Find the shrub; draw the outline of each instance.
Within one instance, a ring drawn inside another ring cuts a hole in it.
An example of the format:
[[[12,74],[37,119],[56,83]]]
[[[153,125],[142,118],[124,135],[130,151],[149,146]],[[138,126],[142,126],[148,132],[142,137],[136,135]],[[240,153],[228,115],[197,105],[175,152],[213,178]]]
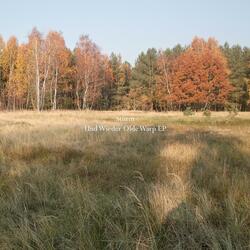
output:
[[[234,116],[238,115],[238,109],[236,104],[234,103],[226,103],[225,108],[229,113],[230,116]]]
[[[186,116],[190,116],[194,115],[194,113],[191,108],[192,107],[187,107],[183,112],[184,115]]]
[[[207,109],[206,108],[203,112],[203,116],[210,117],[211,115],[211,111]]]

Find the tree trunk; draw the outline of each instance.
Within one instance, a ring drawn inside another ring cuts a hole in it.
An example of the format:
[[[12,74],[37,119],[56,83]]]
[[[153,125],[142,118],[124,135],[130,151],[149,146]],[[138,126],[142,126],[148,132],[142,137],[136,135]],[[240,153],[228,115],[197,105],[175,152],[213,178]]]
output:
[[[55,83],[54,93],[53,106],[53,110],[56,110],[57,106],[57,89],[58,75],[58,68],[56,68]]]
[[[77,108],[80,110],[81,109],[80,104],[79,89],[79,82],[77,79],[76,92],[76,98]]]
[[[37,46],[38,48],[37,39],[36,41],[35,52],[36,68],[36,105],[37,111],[40,111],[40,85],[39,87],[40,83],[40,78],[39,69],[38,54],[38,50]]]

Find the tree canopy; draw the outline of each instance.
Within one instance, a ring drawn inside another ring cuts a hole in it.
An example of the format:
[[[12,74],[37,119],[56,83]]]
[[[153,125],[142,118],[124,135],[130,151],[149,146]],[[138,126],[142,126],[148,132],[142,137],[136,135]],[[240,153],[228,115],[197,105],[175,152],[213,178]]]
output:
[[[81,35],[73,50],[67,49],[62,33],[55,31],[51,31],[44,36],[35,27],[30,34],[26,43],[18,44],[17,38],[13,36],[6,42],[0,35],[0,108],[9,110],[22,109],[35,109],[39,110],[54,109],[79,109],[118,110],[123,109],[164,111],[173,110],[182,110],[188,107],[197,110],[205,109],[218,110],[225,110],[228,104],[235,104],[238,109],[242,111],[250,110],[249,96],[250,92],[250,48],[237,45],[230,46],[227,42],[221,47],[214,38],[205,39],[195,37],[190,45],[183,47],[178,44],[173,48],[158,49],[152,48],[140,53],[134,66],[123,60],[121,55],[113,53],[106,55],[101,50],[87,35]]]

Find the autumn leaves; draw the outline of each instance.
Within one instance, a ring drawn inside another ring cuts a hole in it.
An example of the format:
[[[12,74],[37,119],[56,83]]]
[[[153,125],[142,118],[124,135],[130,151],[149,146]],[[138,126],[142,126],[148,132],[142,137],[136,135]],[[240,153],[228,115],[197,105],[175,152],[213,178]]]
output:
[[[16,38],[11,38],[7,43],[1,55],[0,62],[3,74],[3,81],[5,84],[1,86],[1,100],[2,108],[13,109],[17,108],[22,109],[26,109],[31,108],[39,110],[46,108],[57,109],[57,91],[65,82],[67,77],[71,72],[69,67],[71,56],[71,52],[66,48],[64,40],[61,34],[57,32],[49,32],[44,40],[42,36],[35,28],[28,37],[28,43],[18,46]]]
[[[142,54],[140,60],[137,62],[134,73],[134,90],[139,94],[133,96],[136,100],[135,107],[144,109],[159,110],[178,110],[190,106],[195,109],[210,108],[222,108],[227,98],[229,93],[232,88],[228,80],[229,72],[226,60],[221,51],[217,43],[214,39],[210,39],[206,42],[204,39],[195,38],[190,46],[186,48],[177,47],[173,50],[160,51],[159,53],[153,49],[148,50],[147,54]],[[151,72],[146,79],[140,75],[141,69],[147,67]],[[145,88],[146,84],[141,84],[142,81],[150,82],[150,86]]]
[[[88,108],[92,109],[100,97],[101,99],[102,90],[108,82],[111,82],[112,78],[112,71],[109,65],[109,58],[106,56],[101,54],[99,49],[96,44],[91,41],[88,36],[81,36],[76,46],[75,52],[75,58],[76,62],[75,66],[76,76],[76,103],[78,109],[84,109]]]
[[[62,33],[51,31],[44,37],[37,29],[33,29],[28,38],[27,43],[19,45],[15,37],[10,38],[6,44],[0,38],[0,99],[1,109],[35,109],[39,110],[54,109],[123,109],[155,110],[160,111],[185,109],[187,106],[197,110],[206,109],[223,110],[230,94],[234,89],[229,80],[229,72],[227,60],[217,42],[211,38],[206,41],[200,38],[194,38],[190,46],[185,47],[177,46],[173,50],[158,51],[154,49],[150,49],[145,53],[140,54],[133,69],[128,62],[122,62],[121,56],[113,54],[109,56],[102,53],[97,45],[87,36],[81,36],[73,51],[67,48]]]
[[[173,62],[172,69],[172,81],[171,92],[169,96],[170,101],[176,105],[192,106],[197,109],[206,108],[214,108],[217,106],[222,107],[226,101],[229,93],[232,88],[228,80],[229,72],[226,61],[216,41],[210,38],[207,42],[202,39],[195,38],[189,48]]]

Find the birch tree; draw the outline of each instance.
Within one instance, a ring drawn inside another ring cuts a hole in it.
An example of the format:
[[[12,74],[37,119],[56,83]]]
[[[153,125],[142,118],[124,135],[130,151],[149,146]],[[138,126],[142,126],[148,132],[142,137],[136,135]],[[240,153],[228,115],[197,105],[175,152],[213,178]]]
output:
[[[76,64],[76,73],[77,71],[76,80],[76,91],[77,105],[78,109],[83,109],[92,108],[95,100],[99,97],[101,88],[105,83],[105,68],[106,66],[104,56],[102,56],[100,51],[96,44],[90,40],[88,36],[81,36],[78,42],[75,50]]]
[[[15,92],[16,90],[14,78],[14,72],[16,64],[17,55],[18,47],[18,43],[16,37],[11,37],[8,41],[5,47],[2,52],[0,63],[2,69],[3,79],[6,83],[5,90],[6,90],[5,95],[7,95],[7,108],[10,108],[11,105],[14,110],[15,108],[15,102],[16,94]]]
[[[29,52],[30,60],[29,67],[30,65],[30,70],[33,74],[33,79],[35,87],[35,93],[36,107],[37,111],[40,111],[41,106],[40,105],[40,81],[41,75],[40,75],[42,60],[42,44],[43,42],[41,33],[35,28],[34,28],[29,36],[28,47],[29,45]]]

